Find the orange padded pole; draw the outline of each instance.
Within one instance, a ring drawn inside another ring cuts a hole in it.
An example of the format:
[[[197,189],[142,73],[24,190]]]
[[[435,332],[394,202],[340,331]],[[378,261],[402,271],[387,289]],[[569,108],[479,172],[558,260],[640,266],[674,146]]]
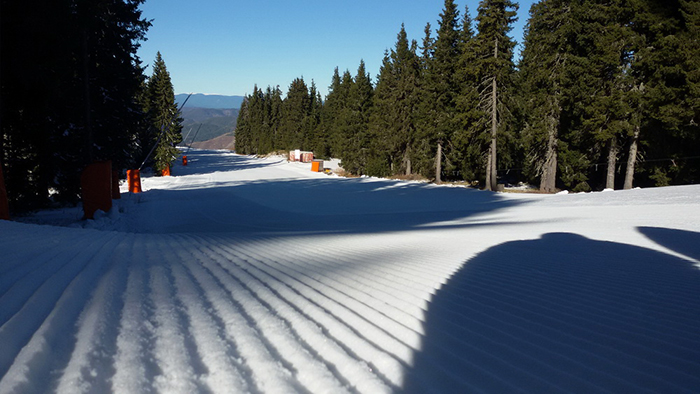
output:
[[[89,165],[84,169],[81,175],[81,184],[84,219],[94,219],[94,213],[98,210],[109,211],[112,207],[112,178],[111,161],[105,161],[101,162],[96,162]]]
[[[141,193],[142,191],[141,187],[140,170],[136,169],[131,170],[127,170],[127,174],[128,188],[130,193]]]

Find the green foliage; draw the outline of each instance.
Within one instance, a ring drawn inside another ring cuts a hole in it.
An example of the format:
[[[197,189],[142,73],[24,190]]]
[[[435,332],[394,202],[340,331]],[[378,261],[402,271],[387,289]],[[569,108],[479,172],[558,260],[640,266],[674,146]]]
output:
[[[279,87],[274,88],[268,87],[265,92],[255,86],[253,93],[245,97],[238,115],[236,130],[236,151],[245,154],[266,154],[274,151],[299,149],[315,151],[317,156],[322,157],[327,154],[328,145],[327,139],[321,126],[321,101],[314,83],[309,88],[302,78],[297,78],[290,85],[286,96],[283,100]]]
[[[182,140],[182,121],[175,99],[174,90],[169,73],[160,52],[157,52],[152,75],[147,82],[147,113],[150,121],[151,131],[151,141],[155,140],[157,144],[153,156],[153,167],[158,172],[168,169],[179,154],[177,146]]]
[[[694,0],[610,0],[541,0],[531,7],[520,63],[516,69],[513,60],[514,42],[508,35],[516,16],[517,4],[509,0],[484,0],[479,3],[474,24],[466,7],[461,18],[454,0],[445,0],[436,31],[427,23],[421,45],[409,39],[402,25],[393,48],[386,51],[374,87],[362,61],[356,75],[335,69],[328,95],[323,102],[315,88],[295,79],[284,102],[273,93],[257,90],[246,99],[238,121],[237,141],[239,153],[265,153],[274,149],[300,148],[314,151],[316,156],[340,158],[347,173],[382,176],[419,174],[427,178],[463,180],[481,183],[489,174],[508,175],[508,180],[539,182],[542,190],[552,191],[559,187],[581,192],[620,184],[624,167],[631,168],[637,186],[698,182],[700,175],[700,128],[700,55],[698,2]],[[436,161],[438,145],[442,147],[442,156]]]
[[[0,83],[0,114],[1,124],[0,153],[11,209],[15,211],[38,208],[49,203],[49,188],[56,192],[52,200],[76,202],[80,192],[80,174],[85,165],[97,160],[111,160],[115,169],[122,169],[136,162],[136,144],[138,134],[147,124],[136,98],[144,78],[136,50],[151,22],[142,19],[139,8],[143,1],[87,0],[56,0],[40,2],[2,1],[0,44],[2,49]]]

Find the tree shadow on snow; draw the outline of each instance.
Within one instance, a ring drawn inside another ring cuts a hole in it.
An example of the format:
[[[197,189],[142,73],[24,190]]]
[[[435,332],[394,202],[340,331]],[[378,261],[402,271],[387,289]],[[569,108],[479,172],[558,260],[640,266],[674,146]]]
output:
[[[413,393],[436,392],[625,392],[700,393],[700,271],[691,262],[652,250],[618,243],[595,241],[575,234],[553,233],[536,240],[509,242],[489,249],[466,263],[435,295],[426,314],[422,350],[416,354],[404,385],[405,391]],[[687,255],[697,256],[700,233],[656,228],[640,228],[641,232],[667,246]]]
[[[404,183],[390,180],[321,178],[307,179],[278,179],[240,182],[193,190],[153,190],[140,196],[138,209],[146,214],[141,218],[135,217],[137,232],[154,233],[217,233],[226,232],[251,235],[262,233],[279,235],[305,233],[374,233],[417,229],[463,227],[488,224],[471,222],[468,217],[501,209],[518,204],[516,201],[504,199],[497,194],[464,188],[447,188],[421,183]]]
[[[681,230],[650,227],[641,227],[637,229],[647,237],[659,244],[686,256],[696,260],[700,260],[700,240],[696,233]]]
[[[266,161],[251,157],[233,154],[233,152],[224,152],[213,150],[199,150],[194,149],[182,151],[188,158],[188,165],[184,166],[180,157],[173,164],[172,173],[174,176],[207,174],[215,172],[233,171],[237,171],[268,167],[278,165],[285,161],[281,160],[278,162]]]

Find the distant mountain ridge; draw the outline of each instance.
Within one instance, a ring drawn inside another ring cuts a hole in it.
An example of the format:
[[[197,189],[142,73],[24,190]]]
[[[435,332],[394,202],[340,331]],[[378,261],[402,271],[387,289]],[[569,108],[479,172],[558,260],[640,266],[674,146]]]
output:
[[[213,95],[197,93],[192,95],[186,103],[185,107],[211,108],[216,109],[240,109],[242,103],[244,99],[244,96]],[[189,94],[176,94],[175,99],[178,106],[181,106]]]
[[[183,125],[183,138],[187,137],[183,142],[189,145],[193,140],[199,142],[206,141],[235,131],[239,109],[220,109],[192,107],[188,104],[182,109]]]
[[[206,145],[207,149],[230,149],[233,137],[223,138],[218,137],[234,134],[239,110],[244,99],[243,96],[210,95],[198,93],[192,94],[182,109],[183,125],[183,145],[191,145],[194,139],[195,146],[199,143],[203,143],[211,140],[212,142]],[[174,97],[179,108],[189,95],[189,94],[179,94]]]

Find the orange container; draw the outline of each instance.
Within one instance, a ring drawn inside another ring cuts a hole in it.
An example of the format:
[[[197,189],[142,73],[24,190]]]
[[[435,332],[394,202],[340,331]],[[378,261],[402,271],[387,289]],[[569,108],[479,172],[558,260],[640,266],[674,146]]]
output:
[[[324,169],[322,160],[313,160],[311,164],[311,171],[314,172],[323,172]]]
[[[121,197],[119,185],[119,172],[115,170],[113,170],[111,179],[112,183],[111,190],[112,188],[112,199],[120,199]]]
[[[0,220],[10,220],[9,213],[9,206],[6,189],[5,187],[3,174],[2,169],[2,165],[0,165]]]
[[[169,176],[171,175],[171,171],[169,166],[165,168],[161,171],[161,176]]]
[[[81,185],[84,219],[93,219],[95,211],[100,210],[107,212],[112,208],[112,178],[111,161],[104,161],[102,162],[96,162],[89,165],[84,169],[81,175]]]
[[[135,169],[133,170],[127,170],[127,174],[128,188],[130,193],[141,193],[142,191],[141,187],[140,170]]]

